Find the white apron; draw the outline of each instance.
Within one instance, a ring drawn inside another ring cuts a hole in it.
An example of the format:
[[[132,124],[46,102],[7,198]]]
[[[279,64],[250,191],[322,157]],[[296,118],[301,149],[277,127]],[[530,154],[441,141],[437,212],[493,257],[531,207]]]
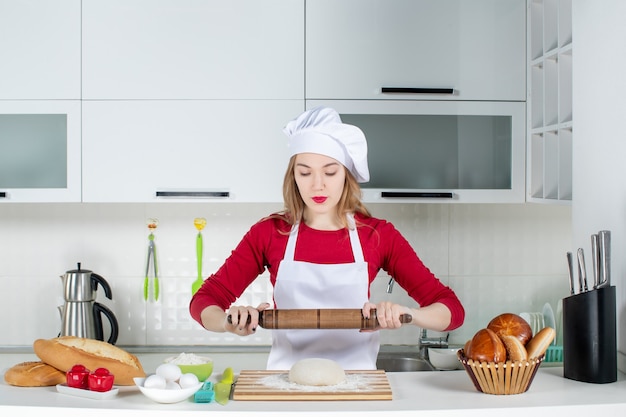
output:
[[[274,291],[274,298],[277,309],[357,308],[361,309],[368,300],[369,277],[367,267],[356,228],[349,229],[349,237],[355,262],[343,264],[317,264],[293,260],[298,235],[299,223],[292,227],[283,260],[278,268]],[[336,361],[346,370],[376,370],[376,359],[379,348],[379,332],[359,332],[359,329],[287,329],[273,331],[273,341],[268,360],[267,370],[289,370],[296,361],[307,358],[324,358]],[[349,224],[354,224],[353,218],[348,216]]]

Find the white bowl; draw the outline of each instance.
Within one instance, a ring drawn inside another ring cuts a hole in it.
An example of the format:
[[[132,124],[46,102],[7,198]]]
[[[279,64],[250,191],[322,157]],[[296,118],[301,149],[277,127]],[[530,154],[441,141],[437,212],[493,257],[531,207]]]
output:
[[[146,378],[134,378],[134,382],[143,394],[154,401],[161,403],[175,403],[183,401],[192,396],[203,386],[203,382],[198,383],[196,386],[188,388],[174,389],[168,389],[146,388],[143,385]]]
[[[430,363],[437,369],[442,370],[450,370],[463,369],[463,365],[459,360],[457,354],[460,348],[432,348],[432,347],[428,349],[429,359]]]

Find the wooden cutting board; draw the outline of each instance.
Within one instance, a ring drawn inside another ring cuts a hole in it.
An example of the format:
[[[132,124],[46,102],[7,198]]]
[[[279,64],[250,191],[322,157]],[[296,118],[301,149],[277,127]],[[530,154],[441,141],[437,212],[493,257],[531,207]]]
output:
[[[392,392],[385,371],[381,370],[361,371],[346,371],[346,381],[339,385],[319,387],[304,386],[289,382],[287,371],[242,370],[237,379],[233,391],[233,400],[246,401],[298,401],[319,400],[329,401],[338,400],[392,400]]]

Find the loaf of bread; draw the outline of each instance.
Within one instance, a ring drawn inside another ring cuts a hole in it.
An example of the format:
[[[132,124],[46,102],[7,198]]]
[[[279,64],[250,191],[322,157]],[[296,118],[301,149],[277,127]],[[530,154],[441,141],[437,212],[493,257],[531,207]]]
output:
[[[4,377],[5,381],[11,385],[23,387],[35,387],[52,386],[66,382],[66,377],[65,373],[41,361],[30,361],[16,364],[5,372]]]
[[[471,340],[465,353],[465,357],[481,362],[502,362],[506,361],[507,354],[505,346],[498,335],[487,327],[478,331]]]
[[[58,338],[48,339],[39,339],[35,341],[33,346],[35,354],[44,362],[64,372],[76,364],[81,364],[92,371],[101,367],[108,369],[114,376],[115,385],[134,385],[133,377],[146,377],[142,366],[137,357],[122,349],[106,342],[97,340],[70,336],[63,336]]]
[[[511,313],[504,313],[495,317],[488,323],[487,328],[499,335],[511,335],[517,337],[523,345],[526,345],[533,335],[531,327],[521,316]]]
[[[556,331],[550,327],[545,327],[536,333],[528,343],[526,346],[526,349],[528,354],[528,358],[532,359],[540,356],[545,353],[548,348],[556,335]]]

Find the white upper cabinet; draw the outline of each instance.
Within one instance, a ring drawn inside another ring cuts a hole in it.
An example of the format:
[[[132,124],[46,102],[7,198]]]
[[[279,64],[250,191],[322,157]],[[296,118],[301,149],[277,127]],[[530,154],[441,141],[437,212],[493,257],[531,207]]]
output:
[[[302,99],[304,88],[304,0],[246,0],[234,1],[212,0],[83,0],[83,99]]]
[[[528,133],[527,144],[528,161],[527,174],[527,201],[539,203],[558,204],[571,204],[573,193],[572,171],[573,141],[574,124],[573,119],[573,83],[572,0],[528,0],[529,11],[528,22],[528,42],[529,46],[528,59],[528,95],[527,102],[528,112],[527,129]]]
[[[282,183],[288,160],[287,139],[282,130],[286,123],[304,110],[304,100],[131,100],[121,101],[108,100],[104,101],[84,101],[83,106],[83,202],[183,202],[204,201],[227,202],[282,202]]]
[[[80,99],[81,81],[80,77],[81,65],[81,0],[52,1],[42,0],[0,0],[0,99]]]
[[[0,100],[0,202],[81,202],[81,104],[79,100]]]
[[[526,101],[526,0],[307,0],[306,5],[306,99],[372,99]],[[401,89],[400,92],[382,93],[383,88]]]

